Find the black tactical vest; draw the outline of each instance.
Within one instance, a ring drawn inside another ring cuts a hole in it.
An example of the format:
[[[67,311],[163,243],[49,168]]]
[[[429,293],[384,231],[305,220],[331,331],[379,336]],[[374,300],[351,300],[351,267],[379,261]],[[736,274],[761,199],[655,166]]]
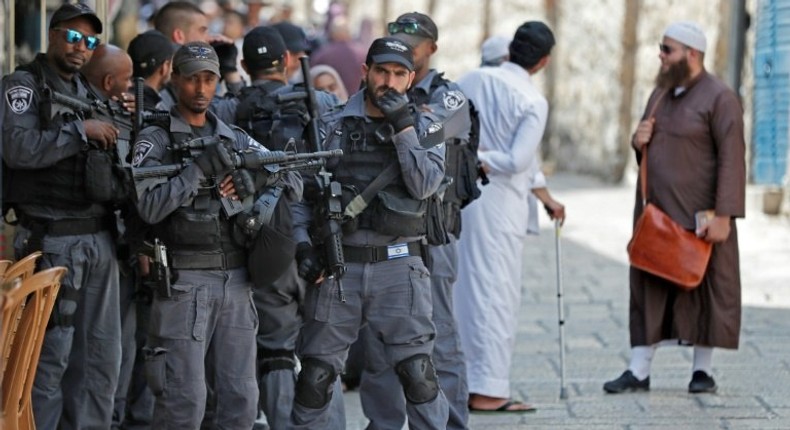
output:
[[[11,169],[3,164],[3,204],[40,204],[70,210],[76,210],[87,209],[92,203],[85,194],[85,168],[86,154],[84,150],[75,155],[59,161],[52,166],[41,169]],[[45,85],[68,95],[77,96],[73,89],[50,78],[47,74],[46,58],[44,54],[39,54],[32,63],[18,67],[16,71],[24,71],[34,75],[37,81],[39,97],[42,93]],[[74,120],[60,118],[53,121],[49,118],[41,118],[39,122],[41,131],[47,128],[54,129],[59,128],[64,120]],[[39,112],[45,113],[43,101],[40,100]]]
[[[278,96],[285,95],[301,89],[297,87],[291,87],[277,81],[268,81],[262,84],[243,88],[239,97],[240,101],[236,111],[236,124],[267,148],[271,150],[306,152],[306,146],[304,140],[305,128],[310,120],[307,108],[303,100],[293,100],[279,101]]]
[[[210,180],[206,180],[200,187],[198,193],[188,205],[182,206],[172,213],[164,220],[155,226],[155,233],[167,245],[170,252],[183,255],[194,254],[201,254],[245,252],[243,246],[233,239],[233,218],[228,219],[221,213],[222,207],[214,183]],[[186,149],[175,153],[171,152],[170,156],[163,161],[167,163],[189,163],[203,151]],[[170,133],[171,143],[182,142],[198,137],[187,133]]]

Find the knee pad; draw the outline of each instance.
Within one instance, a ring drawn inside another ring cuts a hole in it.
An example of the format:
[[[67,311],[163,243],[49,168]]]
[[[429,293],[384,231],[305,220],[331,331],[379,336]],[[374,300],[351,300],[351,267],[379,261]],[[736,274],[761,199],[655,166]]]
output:
[[[430,357],[426,354],[418,354],[401,361],[395,366],[395,369],[403,388],[406,399],[413,404],[420,404],[432,401],[438,396],[439,389],[436,372]]]
[[[330,388],[333,384],[337,376],[333,367],[327,363],[317,359],[311,358],[306,358],[302,363],[302,368],[298,378],[295,390],[295,401],[305,407],[313,409],[320,409],[327,405],[331,399],[332,395]]]

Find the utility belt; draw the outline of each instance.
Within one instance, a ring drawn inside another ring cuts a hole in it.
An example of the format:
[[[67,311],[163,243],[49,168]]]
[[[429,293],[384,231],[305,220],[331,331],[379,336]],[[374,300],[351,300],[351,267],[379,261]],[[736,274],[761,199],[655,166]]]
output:
[[[34,233],[38,233],[42,236],[62,236],[92,234],[111,229],[113,225],[114,221],[111,217],[87,218],[79,218],[52,220],[42,218],[32,217],[20,212],[17,216],[20,225]]]
[[[347,262],[362,263],[373,263],[400,258],[412,256],[423,256],[423,247],[421,242],[414,242],[402,243],[385,246],[368,246],[360,247],[343,245],[343,249],[344,257]]]
[[[228,270],[246,266],[247,262],[247,254],[243,251],[233,251],[220,253],[206,254],[193,253],[183,254],[175,253],[178,251],[171,251],[169,257],[169,261],[171,269],[196,270]]]

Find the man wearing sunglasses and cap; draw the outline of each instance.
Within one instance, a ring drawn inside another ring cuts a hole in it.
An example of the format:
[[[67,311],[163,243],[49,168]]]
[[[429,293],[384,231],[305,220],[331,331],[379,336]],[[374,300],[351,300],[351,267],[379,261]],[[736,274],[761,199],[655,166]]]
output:
[[[118,377],[121,346],[118,275],[115,247],[110,230],[114,222],[110,202],[96,201],[90,197],[84,179],[93,169],[86,161],[87,149],[110,148],[116,143],[118,131],[112,124],[65,115],[41,119],[49,106],[44,94],[44,88],[74,97],[87,98],[88,93],[79,76],[80,70],[91,58],[100,41],[96,34],[102,33],[102,23],[92,10],[84,4],[65,4],[54,12],[49,25],[47,52],[38,55],[32,63],[21,66],[3,80],[4,114],[2,122],[4,171],[4,202],[13,205],[18,221],[15,242],[16,257],[20,258],[34,251],[44,251],[37,268],[57,266],[67,267],[45,336],[32,393],[32,400],[36,426],[43,429],[66,428],[110,428],[114,391]]]
[[[387,26],[391,36],[409,45],[414,53],[415,79],[407,94],[416,109],[416,114],[429,117],[435,123],[442,124],[445,138],[448,186],[443,188],[442,199],[446,241],[430,244],[431,262],[430,266],[433,309],[432,316],[436,329],[433,358],[440,384],[449,404],[448,429],[466,429],[468,419],[466,369],[452,309],[452,288],[457,270],[456,240],[460,232],[460,208],[472,200],[477,193],[476,174],[468,181],[462,177],[470,155],[472,166],[476,165],[476,154],[468,148],[471,125],[470,106],[458,85],[444,78],[443,74],[430,67],[431,56],[437,52],[438,28],[430,17],[417,11],[401,15]],[[372,428],[402,428],[406,416],[404,395],[390,388],[398,381],[392,367],[384,359],[384,345],[364,328],[359,340],[365,342],[366,366],[361,378],[360,397],[366,416],[370,419]],[[470,184],[474,189],[465,189],[462,184]]]
[[[311,246],[324,239],[321,235],[310,236],[307,231],[312,210],[295,210],[295,235],[300,244],[298,248],[299,274],[311,284],[307,289],[304,320],[297,349],[302,365],[297,383],[290,429],[342,429],[331,416],[333,397],[343,395],[333,389],[335,381],[343,370],[348,349],[356,339],[363,323],[385,346],[386,363],[395,369],[404,395],[410,426],[421,429],[445,429],[448,418],[447,402],[440,388],[431,357],[435,332],[431,317],[431,297],[429,273],[424,263],[421,242],[425,236],[425,217],[419,211],[426,199],[437,191],[444,177],[444,144],[423,147],[419,139],[431,125],[421,120],[415,124],[406,94],[414,79],[414,61],[411,47],[396,38],[386,37],[373,41],[362,68],[366,87],[353,95],[343,109],[325,116],[320,127],[325,138],[322,149],[343,149],[344,156],[326,166],[344,189],[344,199],[359,197],[366,203],[361,210],[345,207],[349,219],[343,227],[342,242],[346,271],[342,279],[326,279],[319,254],[326,250]],[[308,199],[305,209],[322,203]],[[383,173],[388,180],[376,181]]]

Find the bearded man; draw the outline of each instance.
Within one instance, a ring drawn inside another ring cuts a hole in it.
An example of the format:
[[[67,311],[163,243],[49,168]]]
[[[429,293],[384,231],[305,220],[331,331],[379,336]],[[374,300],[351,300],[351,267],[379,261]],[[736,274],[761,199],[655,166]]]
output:
[[[744,217],[745,173],[743,110],[737,95],[705,70],[703,62],[706,48],[706,38],[700,26],[692,22],[676,22],[666,28],[660,48],[661,67],[652,93],[632,141],[638,162],[648,162],[647,198],[679,224],[713,244],[712,256],[701,284],[693,290],[683,291],[668,281],[635,268],[630,267],[630,333],[632,352],[628,369],[618,378],[603,384],[607,393],[649,390],[650,362],[658,345],[693,345],[694,352],[691,381],[687,389],[691,393],[715,392],[717,386],[711,374],[713,347],[737,349],[741,322],[741,291],[737,235],[735,218]],[[643,210],[642,184],[637,183],[634,224]],[[694,219],[697,212],[710,210],[713,214],[706,224],[698,228]],[[643,157],[649,143],[650,158]]]

